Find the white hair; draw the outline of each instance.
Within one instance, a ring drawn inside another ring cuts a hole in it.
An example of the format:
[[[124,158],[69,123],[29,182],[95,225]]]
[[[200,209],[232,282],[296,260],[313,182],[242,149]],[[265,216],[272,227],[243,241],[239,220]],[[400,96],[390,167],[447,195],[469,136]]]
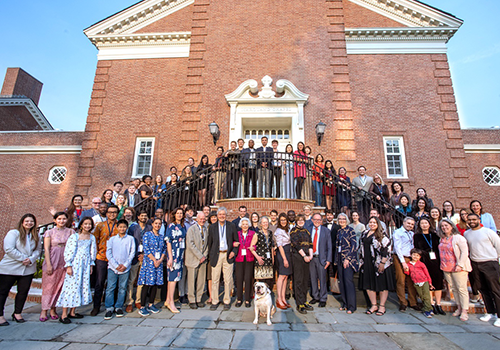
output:
[[[247,222],[249,226],[251,225],[250,220],[248,218],[244,217],[242,218],[241,218],[238,226],[241,228],[242,226],[242,222],[245,221]]]
[[[337,217],[337,222],[340,217],[344,217],[346,220],[348,226],[350,223],[350,221],[348,217],[345,213],[340,213]]]

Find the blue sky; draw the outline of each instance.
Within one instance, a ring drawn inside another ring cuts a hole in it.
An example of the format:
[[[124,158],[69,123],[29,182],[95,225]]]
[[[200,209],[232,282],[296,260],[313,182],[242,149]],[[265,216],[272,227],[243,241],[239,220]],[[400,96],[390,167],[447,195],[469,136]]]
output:
[[[0,81],[2,81],[7,67],[20,67],[44,83],[39,107],[55,128],[66,130],[84,130],[97,59],[97,51],[83,33],[83,29],[137,2],[133,0],[42,1],[26,0],[24,1],[4,1],[0,15],[0,31],[3,35],[0,50]],[[428,4],[453,14],[464,20],[464,24],[448,44],[448,54],[462,127],[489,127],[500,124],[500,114],[498,109],[500,105],[500,70],[498,66],[500,59],[500,42],[497,24],[500,8],[500,0],[423,0]]]

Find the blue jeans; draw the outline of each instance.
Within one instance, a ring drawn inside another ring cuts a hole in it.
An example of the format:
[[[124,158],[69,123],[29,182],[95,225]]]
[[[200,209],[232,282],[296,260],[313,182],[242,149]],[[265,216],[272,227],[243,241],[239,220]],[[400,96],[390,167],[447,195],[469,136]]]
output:
[[[125,300],[128,282],[129,274],[129,270],[125,273],[121,274],[116,274],[113,270],[109,269],[108,270],[107,287],[106,292],[105,303],[106,311],[114,311],[114,309],[122,309]],[[116,304],[114,300],[115,291],[118,283],[118,292]]]
[[[315,191],[315,206],[321,206],[322,202],[322,182],[312,180]]]

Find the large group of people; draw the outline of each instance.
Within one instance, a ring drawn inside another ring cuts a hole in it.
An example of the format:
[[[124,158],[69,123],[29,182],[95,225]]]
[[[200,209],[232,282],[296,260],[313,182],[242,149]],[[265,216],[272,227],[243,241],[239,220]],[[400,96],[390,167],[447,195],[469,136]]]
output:
[[[39,259],[43,254],[41,322],[57,320],[65,324],[71,323],[71,319],[84,317],[76,308],[92,303],[91,317],[101,313],[101,303],[105,304],[104,319],[123,316],[136,310],[143,317],[159,312],[156,294],[171,313],[180,313],[179,306],[186,303],[192,309],[208,307],[216,311],[222,302],[223,310],[229,310],[235,297],[234,307],[251,307],[254,281],[266,282],[275,293],[276,307],[284,310],[292,307],[289,301],[292,294],[299,313],[307,313],[316,307],[325,308],[329,291],[337,286],[340,293],[340,309],[351,315],[357,310],[356,287],[364,292],[368,314],[384,316],[389,291],[396,291],[402,313],[409,307],[423,312],[426,317],[446,313],[441,306],[442,291],[449,287],[458,306],[453,315],[468,320],[469,299],[467,284],[470,280],[474,301],[482,297],[487,313],[480,319],[487,321],[500,314],[500,239],[492,216],[484,211],[479,200],[472,201],[469,208],[456,212],[452,202],[446,200],[439,209],[421,187],[413,200],[397,180],[390,185],[392,196],[380,175],[368,176],[364,166],[357,167],[358,176],[350,180],[344,167],[337,174],[330,161],[318,155],[310,162],[311,149],[300,142],[296,151],[289,145],[285,154],[277,152],[277,142],[270,148],[264,136],[261,148],[254,150],[252,139],[246,149],[242,139],[232,143],[228,153],[218,146],[218,156],[213,165],[203,156],[197,168],[192,157],[179,178],[175,166],[164,183],[162,176],[132,179],[126,188],[120,180],[91,201],[91,208],[84,210],[82,195],[74,195],[64,212],[51,208],[55,226],[39,236],[35,215],[24,214],[16,228],[7,233],[4,243],[4,256],[0,264],[0,326],[9,325],[2,312],[11,286],[18,283],[13,322],[25,322],[21,315]],[[299,198],[309,190],[316,205],[327,205],[322,212],[306,204],[302,213],[271,211],[262,216],[241,205],[236,219],[229,221],[226,208],[211,209],[212,198],[251,196]],[[192,197],[178,196],[175,202],[160,193],[180,181],[183,189],[195,175],[199,185],[192,192]],[[140,202],[154,198],[154,212],[141,207]],[[310,170],[312,175],[310,189],[307,179]],[[341,211],[335,219],[334,207]],[[500,318],[494,325],[500,327]]]

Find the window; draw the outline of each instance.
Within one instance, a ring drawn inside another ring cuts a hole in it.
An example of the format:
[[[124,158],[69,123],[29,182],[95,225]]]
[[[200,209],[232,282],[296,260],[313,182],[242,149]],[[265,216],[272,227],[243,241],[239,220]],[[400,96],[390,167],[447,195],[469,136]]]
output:
[[[386,162],[387,177],[392,178],[406,178],[407,176],[406,163],[405,158],[403,137],[399,136],[394,137],[384,137],[384,147]]]
[[[484,181],[490,186],[500,186],[500,169],[497,167],[485,167],[482,171]]]
[[[137,138],[135,152],[134,160],[133,173],[132,177],[141,177],[145,175],[151,175],[154,145],[155,139],[153,138]]]
[[[51,168],[49,172],[49,175],[48,179],[49,183],[54,184],[58,184],[62,183],[65,179],[67,173],[67,169],[65,167],[61,166],[56,166],[52,168]]]

